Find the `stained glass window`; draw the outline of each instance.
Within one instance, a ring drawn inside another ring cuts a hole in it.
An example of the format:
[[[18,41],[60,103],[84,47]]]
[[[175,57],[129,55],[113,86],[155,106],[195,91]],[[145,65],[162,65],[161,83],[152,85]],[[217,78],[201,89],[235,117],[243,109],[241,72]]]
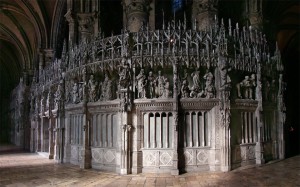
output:
[[[183,7],[183,0],[173,0],[172,4],[173,12],[177,12],[179,10]]]

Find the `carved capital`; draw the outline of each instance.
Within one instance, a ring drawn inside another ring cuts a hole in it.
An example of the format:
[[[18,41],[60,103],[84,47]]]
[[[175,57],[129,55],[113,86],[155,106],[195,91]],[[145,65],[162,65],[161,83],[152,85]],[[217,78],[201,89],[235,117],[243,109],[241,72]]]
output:
[[[94,15],[91,13],[79,13],[77,14],[78,18],[79,28],[81,32],[86,33],[90,33],[92,29],[92,27],[94,23]]]

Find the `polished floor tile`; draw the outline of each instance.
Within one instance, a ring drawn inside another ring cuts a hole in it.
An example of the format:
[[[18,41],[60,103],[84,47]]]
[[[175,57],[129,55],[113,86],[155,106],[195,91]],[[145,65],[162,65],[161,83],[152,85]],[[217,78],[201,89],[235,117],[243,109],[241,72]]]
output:
[[[102,172],[91,169],[84,170],[76,166],[68,164],[58,164],[53,161],[36,154],[19,152],[15,153],[0,154],[0,186],[16,187],[49,186],[96,186],[119,187],[132,187],[169,186],[175,186],[179,187],[186,186],[190,187],[209,186],[240,187],[277,186],[288,187],[300,186],[300,155],[280,161],[269,163],[263,166],[252,167],[247,169],[240,169],[229,172],[193,173],[188,173],[177,176],[173,176],[166,174],[150,174],[128,175],[122,176],[114,173]]]

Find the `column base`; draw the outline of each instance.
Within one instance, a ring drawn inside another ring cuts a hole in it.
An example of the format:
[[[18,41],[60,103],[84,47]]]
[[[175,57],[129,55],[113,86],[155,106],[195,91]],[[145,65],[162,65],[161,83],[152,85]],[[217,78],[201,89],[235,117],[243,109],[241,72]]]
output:
[[[177,169],[172,169],[171,171],[171,175],[179,175],[179,170]]]
[[[265,160],[263,159],[256,159],[256,163],[257,165],[261,165],[265,163]]]
[[[82,160],[80,164],[80,168],[83,169],[90,169],[91,167],[91,150],[89,149],[86,149],[82,150],[83,154],[82,156]]]
[[[223,172],[227,172],[231,170],[231,166],[221,166],[221,171]]]
[[[54,156],[49,154],[49,159],[53,159],[54,157]]]
[[[125,175],[129,174],[128,171],[128,169],[120,169],[120,173],[121,175]]]

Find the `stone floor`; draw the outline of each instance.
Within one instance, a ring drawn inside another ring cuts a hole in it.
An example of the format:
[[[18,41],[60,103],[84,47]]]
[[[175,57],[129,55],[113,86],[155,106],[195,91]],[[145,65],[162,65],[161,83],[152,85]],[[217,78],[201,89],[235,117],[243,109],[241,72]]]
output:
[[[120,187],[125,186],[129,187],[150,186],[189,186],[193,187],[204,186],[221,186],[236,187],[247,186],[251,187],[266,186],[276,186],[289,187],[300,186],[300,155],[280,161],[267,164],[260,167],[253,167],[246,169],[240,169],[225,173],[220,172],[216,173],[194,173],[184,174],[177,176],[173,176],[166,174],[150,174],[128,175],[122,176],[117,174],[97,171],[92,169],[84,170],[76,166],[68,164],[57,164],[52,160],[47,159],[40,155],[31,153],[24,153],[18,152],[14,153],[8,152],[0,152],[0,187],[5,186],[13,187],[14,186],[28,187],[37,186],[110,186]]]

